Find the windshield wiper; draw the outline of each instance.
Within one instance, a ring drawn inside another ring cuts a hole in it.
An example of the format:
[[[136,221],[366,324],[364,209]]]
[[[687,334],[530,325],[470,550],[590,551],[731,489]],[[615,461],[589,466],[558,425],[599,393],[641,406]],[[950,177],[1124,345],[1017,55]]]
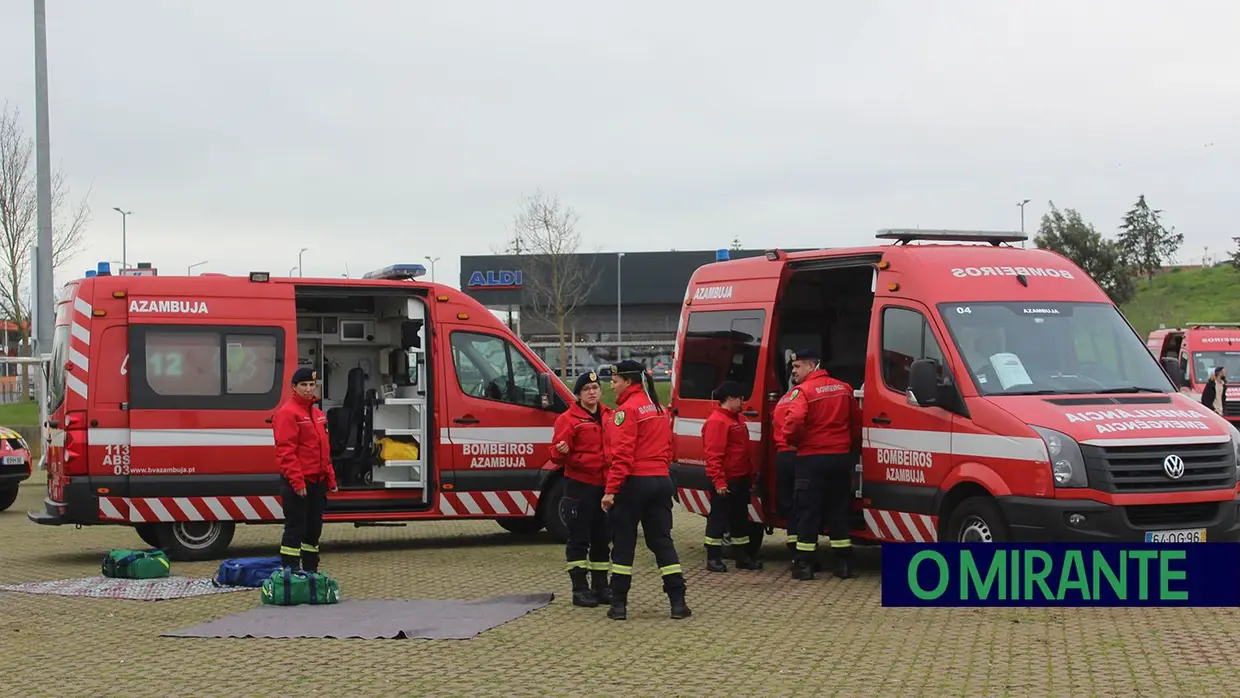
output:
[[[1039,390],[1024,391],[1002,392],[992,393],[992,395],[1003,396],[1022,396],[1039,395],[1064,394],[1065,391],[1053,389],[1041,389]]]
[[[1153,388],[1137,386],[1128,386],[1122,387],[1104,389],[1087,391],[1081,391],[1084,392],[1098,394],[1131,393],[1139,393],[1143,392],[1158,393],[1164,393],[1164,390]]]

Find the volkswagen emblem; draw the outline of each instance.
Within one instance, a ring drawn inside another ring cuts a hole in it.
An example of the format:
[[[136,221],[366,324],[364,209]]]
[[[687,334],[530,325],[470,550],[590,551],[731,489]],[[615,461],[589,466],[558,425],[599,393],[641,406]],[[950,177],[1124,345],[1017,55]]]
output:
[[[1172,453],[1166,457],[1163,462],[1163,468],[1169,478],[1174,479],[1179,479],[1184,475],[1185,469],[1185,465],[1181,457]]]

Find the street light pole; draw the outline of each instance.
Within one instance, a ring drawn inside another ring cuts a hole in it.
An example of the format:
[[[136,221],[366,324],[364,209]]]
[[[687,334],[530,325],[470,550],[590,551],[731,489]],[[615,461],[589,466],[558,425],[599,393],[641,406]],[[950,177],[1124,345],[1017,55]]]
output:
[[[290,267],[289,277],[293,277],[294,273],[299,271],[299,266],[295,266],[291,268]]]
[[[48,101],[48,77],[45,0],[33,0],[34,35],[34,66],[36,133],[36,210],[37,234],[34,255],[34,286],[32,293],[34,303],[33,336],[38,354],[51,354],[56,304],[53,276],[53,247],[52,190],[50,170],[50,143]],[[43,390],[40,386],[39,405],[46,405]],[[40,407],[40,424],[47,416]],[[14,259],[14,264],[26,261]],[[32,350],[31,357],[37,356]],[[28,371],[25,376],[33,375]]]
[[[621,262],[626,253],[620,251],[617,255],[617,303],[616,307],[617,313],[617,335],[616,339],[617,345],[617,355],[616,360],[618,364],[622,359],[622,341],[621,337],[622,325],[622,273],[621,275],[622,267]]]
[[[431,268],[431,282],[434,283],[435,281],[435,264],[441,257],[432,257],[428,255],[424,257],[430,262]]]
[[[298,272],[299,277],[303,277],[304,273],[302,263],[302,255],[310,248],[302,248],[298,254],[298,264],[296,268]]]
[[[1023,234],[1025,230],[1024,206],[1031,201],[1027,198],[1017,204],[1020,210],[1020,232]],[[1022,248],[1025,246],[1025,241],[1022,240],[1021,244]]]
[[[204,260],[193,264],[189,265],[187,269],[187,276],[192,276],[192,272],[193,268],[203,265],[209,262]]]
[[[127,216],[132,214],[132,211],[127,211],[123,210],[119,207],[114,207],[114,210],[122,215],[122,266],[121,271],[123,272],[127,267]]]

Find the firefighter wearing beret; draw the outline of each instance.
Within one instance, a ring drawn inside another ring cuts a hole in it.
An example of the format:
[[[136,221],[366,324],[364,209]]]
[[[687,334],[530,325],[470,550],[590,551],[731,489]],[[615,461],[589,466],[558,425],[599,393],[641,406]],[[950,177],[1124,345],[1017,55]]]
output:
[[[850,385],[831,376],[821,367],[818,352],[803,349],[793,355],[793,371],[799,382],[788,408],[781,435],[784,442],[796,448],[798,454],[795,466],[796,552],[794,557],[793,578],[800,580],[813,580],[817,558],[817,540],[826,519],[835,577],[852,578],[850,509],[852,500],[852,474],[861,439],[861,417],[860,408]]]
[[[643,531],[646,544],[655,557],[674,619],[689,618],[692,613],[685,600],[685,579],[671,533],[673,518],[672,508],[674,488],[669,472],[672,449],[671,421],[658,400],[653,379],[640,363],[625,359],[615,366],[611,381],[618,399],[608,436],[609,462],[602,508],[609,513],[613,532],[611,581],[612,599],[607,614],[613,620],[626,620],[628,593],[630,589],[639,523]]]
[[[277,461],[283,478],[282,506],[285,519],[280,555],[284,566],[316,573],[319,563],[319,544],[323,522],[322,518],[328,493],[337,491],[337,481],[331,461],[325,414],[316,406],[317,374],[311,368],[302,366],[296,369],[292,377],[292,396],[274,413],[272,421]]]
[[[601,508],[606,472],[606,449],[604,425],[612,420],[612,411],[600,403],[601,385],[595,372],[580,375],[573,390],[578,400],[555,421],[551,461],[564,468],[564,493],[559,505],[559,511],[568,528],[566,551],[567,569],[572,585],[572,601],[575,606],[594,607],[612,600],[607,578],[610,567],[609,533],[606,513]]]
[[[728,572],[722,554],[723,534],[730,531],[737,568],[749,570],[762,569],[756,558],[756,550],[751,549],[749,509],[755,466],[750,450],[749,431],[744,418],[740,413],[744,405],[745,388],[735,381],[724,381],[714,390],[714,397],[718,404],[705,421],[702,433],[707,475],[711,482],[713,490],[704,541],[707,555],[707,569],[712,572]]]

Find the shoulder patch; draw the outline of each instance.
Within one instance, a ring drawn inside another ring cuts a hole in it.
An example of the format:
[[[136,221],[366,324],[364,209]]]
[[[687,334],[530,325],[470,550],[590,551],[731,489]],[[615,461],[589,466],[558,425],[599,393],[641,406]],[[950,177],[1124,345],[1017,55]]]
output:
[[[623,410],[619,410],[614,413],[613,418],[613,423],[617,426],[622,425],[625,419],[625,414]]]
[[[799,396],[800,392],[799,388],[794,388],[791,392],[789,396],[789,400],[794,400]]]

